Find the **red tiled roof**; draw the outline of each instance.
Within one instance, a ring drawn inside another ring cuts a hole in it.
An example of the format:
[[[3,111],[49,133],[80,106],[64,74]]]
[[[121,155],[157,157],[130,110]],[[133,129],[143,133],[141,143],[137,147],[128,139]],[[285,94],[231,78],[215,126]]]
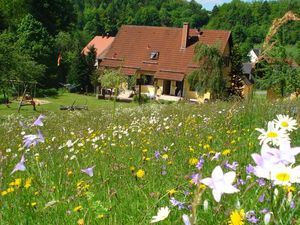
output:
[[[156,78],[165,79],[182,80],[185,74],[197,66],[197,63],[193,62],[194,48],[198,42],[211,45],[218,44],[222,53],[223,53],[229,40],[231,34],[229,31],[217,30],[201,30],[199,37],[197,29],[189,29],[189,39],[187,47],[185,49],[181,49],[181,44],[183,28],[154,27],[150,26],[143,26],[123,25],[120,29],[115,39],[101,63],[101,67],[120,67],[124,66],[137,68],[141,71],[152,71]],[[159,58],[155,60],[150,59],[150,53],[154,51],[159,51]]]
[[[96,50],[96,57],[99,58],[103,58],[106,53],[108,52],[109,48],[114,40],[114,37],[100,36],[95,36],[87,45],[82,51],[83,54],[87,55],[89,51],[88,47],[94,46],[94,47]]]

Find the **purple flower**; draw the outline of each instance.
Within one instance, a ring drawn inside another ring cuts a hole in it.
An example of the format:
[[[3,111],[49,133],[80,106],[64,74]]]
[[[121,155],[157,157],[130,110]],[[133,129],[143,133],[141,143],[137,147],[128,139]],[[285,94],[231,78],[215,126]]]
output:
[[[93,175],[93,169],[96,167],[94,166],[92,167],[90,167],[85,169],[81,169],[81,171],[85,173],[89,176],[92,177]]]
[[[249,175],[254,173],[254,167],[250,164],[246,166],[246,173]]]
[[[218,160],[221,154],[222,153],[219,152],[215,153],[215,155],[210,159],[213,160]]]
[[[41,132],[39,131],[41,130],[38,130],[38,134],[34,135],[25,135],[23,138],[24,147],[25,147],[29,148],[31,145],[35,146],[37,144],[41,142],[44,143],[44,138]]]
[[[242,179],[237,179],[237,185],[245,185],[245,181]]]
[[[232,164],[228,164],[230,163],[226,160],[224,167],[228,169],[234,170],[234,172],[237,168],[239,164],[237,164],[239,163],[234,161]]]
[[[167,174],[167,172],[166,171],[162,171],[161,173],[163,176]]]
[[[193,174],[192,173],[191,179],[192,177],[192,182],[197,185],[198,184],[200,183],[200,175],[197,173]]]
[[[173,196],[170,200],[171,204],[175,207],[178,206],[179,211],[180,210],[185,208],[184,203],[181,202],[176,200]]]
[[[293,209],[295,208],[295,202],[292,200],[290,203],[290,208]]]
[[[201,170],[204,164],[204,159],[201,157],[196,165],[196,168],[199,170]]]
[[[248,211],[246,214],[246,217],[247,221],[253,224],[257,224],[259,220],[256,218],[255,212],[251,210],[252,211]]]
[[[263,202],[265,198],[265,194],[263,194],[259,197],[258,201],[260,202]]]
[[[160,152],[159,151],[155,151],[154,155],[156,159],[159,159],[160,155]]]
[[[260,213],[265,214],[271,211],[267,208],[264,208],[264,209],[260,211]]]
[[[163,151],[167,152],[169,149],[167,146],[163,148]]]
[[[264,179],[262,178],[258,179],[255,181],[257,182],[259,186],[265,186],[265,184],[266,184]]]
[[[187,196],[191,193],[189,191],[185,191],[182,193],[186,196]]]
[[[25,160],[25,158],[23,154],[20,161],[21,162],[18,162],[11,173],[11,176],[14,172],[19,171],[25,171],[26,168],[24,164]]]
[[[40,115],[34,122],[31,126],[43,126],[43,122],[41,121],[46,117],[44,115]]]

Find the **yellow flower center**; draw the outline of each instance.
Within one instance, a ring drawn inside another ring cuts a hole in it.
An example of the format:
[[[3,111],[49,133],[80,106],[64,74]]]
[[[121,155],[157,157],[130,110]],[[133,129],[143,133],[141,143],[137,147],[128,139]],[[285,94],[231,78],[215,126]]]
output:
[[[283,127],[288,127],[289,126],[288,122],[284,121],[281,123],[282,128]]]
[[[286,173],[280,173],[276,175],[276,179],[280,181],[285,182],[290,180],[290,175]]]
[[[268,132],[267,136],[270,138],[274,138],[278,137],[278,134],[275,132],[272,131]]]

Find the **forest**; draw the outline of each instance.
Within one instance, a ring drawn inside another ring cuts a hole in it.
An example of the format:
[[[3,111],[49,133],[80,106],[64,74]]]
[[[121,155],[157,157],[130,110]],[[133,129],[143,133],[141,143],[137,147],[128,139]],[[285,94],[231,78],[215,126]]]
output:
[[[256,1],[251,3],[235,0],[229,3],[214,7],[212,11],[205,10],[202,5],[194,0],[189,1],[183,0],[92,0],[0,0],[0,79],[3,83],[9,79],[37,81],[40,89],[55,88],[64,83],[78,84],[82,86],[91,85],[94,71],[93,64],[94,60],[93,55],[83,56],[80,50],[96,35],[115,35],[122,24],[177,27],[181,27],[183,22],[189,22],[190,27],[204,29],[218,29],[231,30],[234,44],[238,45],[242,56],[246,59],[247,52],[254,47],[260,47],[274,19],[282,17],[287,11],[291,10],[300,16],[300,0]],[[285,49],[285,53],[299,64],[300,60],[300,22],[291,22],[281,28],[276,36],[279,44]],[[58,66],[57,59],[60,54],[62,63]]]

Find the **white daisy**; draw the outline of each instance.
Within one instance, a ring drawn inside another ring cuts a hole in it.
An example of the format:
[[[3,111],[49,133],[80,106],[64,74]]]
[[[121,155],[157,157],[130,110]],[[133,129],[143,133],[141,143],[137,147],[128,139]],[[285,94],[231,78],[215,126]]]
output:
[[[155,223],[163,220],[167,218],[170,212],[169,208],[167,207],[161,207],[158,211],[157,215],[152,217],[152,219],[150,223]]]
[[[277,115],[277,120],[275,119],[274,121],[276,126],[280,127],[282,129],[290,132],[297,129],[297,124],[296,120],[295,120],[291,117],[290,117],[287,115],[283,115],[279,114],[281,115]]]
[[[288,141],[290,140],[287,133],[286,134],[286,130],[282,129],[279,127],[275,125],[274,121],[270,121],[269,123],[268,121],[268,129],[267,131],[263,129],[257,128],[255,129],[260,132],[261,132],[261,134],[258,138],[260,141],[261,146],[263,144],[271,143],[276,146],[279,146],[281,142]]]
[[[284,185],[282,186],[290,185],[293,183],[300,183],[300,166],[294,167],[294,168],[287,166],[281,164],[273,168],[273,169],[271,172],[271,180],[273,180],[275,185]]]

